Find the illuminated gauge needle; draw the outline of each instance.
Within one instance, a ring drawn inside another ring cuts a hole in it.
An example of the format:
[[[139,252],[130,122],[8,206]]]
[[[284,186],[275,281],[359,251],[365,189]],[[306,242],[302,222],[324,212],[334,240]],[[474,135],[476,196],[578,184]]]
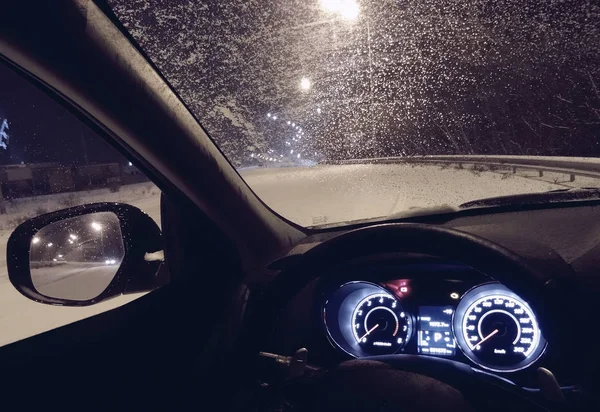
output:
[[[475,347],[479,346],[484,342],[486,341],[499,332],[498,329],[496,329],[493,331],[479,342],[475,345]]]
[[[379,324],[377,324],[374,326],[363,335],[359,340],[360,341],[367,336],[378,327],[379,327]]]

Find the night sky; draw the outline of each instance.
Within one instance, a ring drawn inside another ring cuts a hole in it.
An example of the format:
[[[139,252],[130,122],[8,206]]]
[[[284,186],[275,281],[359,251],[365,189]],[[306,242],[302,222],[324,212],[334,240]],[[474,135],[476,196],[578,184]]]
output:
[[[101,138],[83,124],[63,107],[29,82],[4,64],[0,63],[0,125],[4,118],[8,120],[9,128],[8,132],[9,138],[6,151],[0,147],[0,165],[54,162],[63,165],[76,165],[89,163],[122,162],[127,161]]]
[[[600,10],[597,0],[270,0],[173,0],[107,0],[120,21],[179,94],[235,167],[258,164],[257,157],[313,161],[392,156],[409,156],[450,154],[568,156],[600,156]]]

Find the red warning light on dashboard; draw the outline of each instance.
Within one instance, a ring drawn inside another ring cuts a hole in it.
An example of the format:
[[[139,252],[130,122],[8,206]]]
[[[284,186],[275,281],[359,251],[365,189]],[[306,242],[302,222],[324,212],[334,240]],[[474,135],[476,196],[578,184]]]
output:
[[[410,286],[410,279],[397,279],[395,280],[389,280],[380,284],[388,289],[399,298],[404,298],[411,293]]]

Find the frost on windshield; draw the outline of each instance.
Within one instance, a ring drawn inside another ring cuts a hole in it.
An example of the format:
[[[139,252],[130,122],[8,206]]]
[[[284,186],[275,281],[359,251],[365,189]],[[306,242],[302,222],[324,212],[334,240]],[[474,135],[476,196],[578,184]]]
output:
[[[209,1],[108,0],[120,20],[178,92],[229,159],[237,166],[387,156],[406,156],[430,154],[506,154],[587,156],[600,154],[600,7],[591,0],[556,1],[362,0],[277,0]]]

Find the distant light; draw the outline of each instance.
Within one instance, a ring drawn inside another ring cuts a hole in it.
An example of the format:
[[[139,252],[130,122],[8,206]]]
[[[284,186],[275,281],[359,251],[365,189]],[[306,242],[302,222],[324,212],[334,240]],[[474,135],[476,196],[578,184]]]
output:
[[[57,259],[55,258],[52,259],[54,260],[52,261],[57,262]]]
[[[37,237],[33,237],[32,242],[34,244],[35,244],[39,243],[40,239]]]
[[[301,79],[300,85],[302,90],[309,90],[311,87],[311,83],[309,79],[305,77]]]
[[[454,292],[453,291],[450,295],[451,298],[454,299],[459,299],[459,297],[460,297],[458,293]]]
[[[321,114],[321,108],[317,108],[317,113],[320,114]]]
[[[320,0],[321,6],[324,10],[330,12],[339,14],[343,18],[347,20],[355,20],[358,16],[360,12],[360,8],[356,0]]]
[[[129,167],[130,166],[133,166],[132,162],[128,162]]]
[[[290,142],[289,141],[284,142],[287,143],[285,144],[289,146],[290,144]]]
[[[280,157],[283,157],[282,153],[281,155],[280,153]]]
[[[298,152],[297,157],[298,158],[302,157],[301,156]]]
[[[111,261],[108,259],[104,261],[106,262],[105,263],[106,265],[110,264]]]
[[[62,258],[63,256],[64,255],[60,254],[56,256],[59,258]]]
[[[276,120],[277,120],[277,116],[273,116],[273,119]]]
[[[73,240],[70,239],[68,240],[69,244],[73,244],[74,243]]]
[[[288,126],[291,122],[289,121],[287,121]]]
[[[254,154],[251,154],[250,157],[253,158],[254,158]]]
[[[267,113],[267,116],[270,117],[271,117],[271,113]]]
[[[51,242],[47,244],[47,247],[52,247],[53,245],[53,243]]]
[[[111,264],[116,264],[116,260],[113,259],[111,260],[110,261]]]
[[[92,222],[91,225],[90,225],[93,230],[97,231],[101,231],[102,229],[102,225],[97,222]]]
[[[74,234],[70,234],[69,237],[73,240],[77,240],[78,238],[78,236]]]
[[[294,151],[293,148],[290,152],[290,154],[293,154]]]
[[[295,123],[292,123],[292,126],[295,127],[296,127]]]

